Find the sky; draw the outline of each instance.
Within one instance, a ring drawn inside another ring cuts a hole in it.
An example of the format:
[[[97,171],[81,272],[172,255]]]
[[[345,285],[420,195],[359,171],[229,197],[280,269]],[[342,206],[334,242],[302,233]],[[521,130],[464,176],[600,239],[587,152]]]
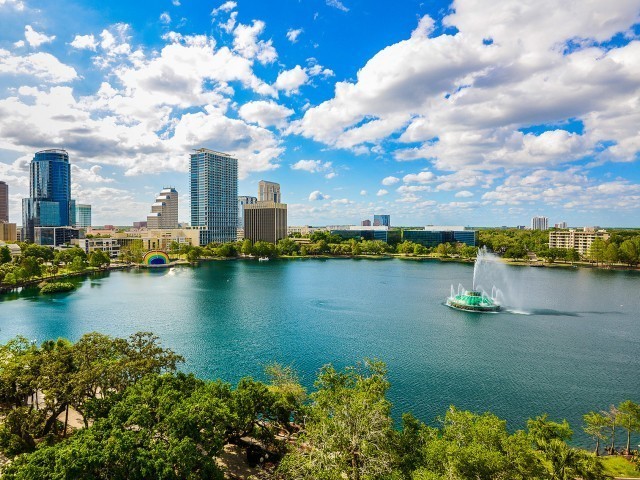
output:
[[[289,212],[289,225],[355,224],[376,214],[390,214],[392,225],[414,226],[432,224],[480,226],[529,225],[532,216],[545,215],[552,224],[640,227],[640,0],[470,0],[438,1],[324,0],[224,1],[168,0],[0,0],[0,176],[10,187],[10,220],[21,224],[21,199],[28,195],[28,166],[36,150],[66,148],[72,164],[72,193],[79,203],[93,204],[93,224],[125,225],[145,219],[159,190],[172,185],[180,194],[180,221],[189,221],[188,153],[202,147],[233,154],[239,159],[239,195],[256,195],[259,180],[279,181]]]

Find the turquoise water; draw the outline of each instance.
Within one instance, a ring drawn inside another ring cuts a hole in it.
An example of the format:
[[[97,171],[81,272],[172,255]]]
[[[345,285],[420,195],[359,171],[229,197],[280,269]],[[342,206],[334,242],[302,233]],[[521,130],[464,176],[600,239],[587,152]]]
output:
[[[384,360],[389,367],[395,415],[408,410],[429,423],[451,404],[478,412],[489,410],[508,420],[510,429],[521,428],[527,418],[547,411],[554,418],[567,418],[574,428],[577,444],[591,444],[581,431],[581,414],[629,398],[640,402],[640,273],[512,267],[508,272],[510,292],[517,292],[520,313],[476,314],[452,310],[443,305],[452,284],[471,284],[472,265],[394,260],[334,260],[232,261],[208,262],[197,268],[183,267],[159,271],[120,271],[78,281],[80,286],[76,292],[45,297],[27,291],[0,297],[0,342],[19,334],[38,341],[63,336],[74,340],[92,330],[122,337],[138,330],[154,331],[168,345],[186,358],[184,369],[208,378],[222,378],[233,383],[242,375],[261,377],[262,367],[273,360],[294,365],[309,386],[319,368],[328,361],[342,367],[369,356]]]

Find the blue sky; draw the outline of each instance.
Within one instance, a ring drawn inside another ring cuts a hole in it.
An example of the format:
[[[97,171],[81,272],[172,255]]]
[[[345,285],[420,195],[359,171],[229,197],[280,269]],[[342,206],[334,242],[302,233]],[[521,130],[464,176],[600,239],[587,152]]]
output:
[[[12,221],[20,222],[20,200],[28,192],[28,162],[39,148],[67,148],[73,164],[73,192],[78,201],[94,205],[94,224],[127,224],[145,218],[157,192],[170,184],[181,192],[181,220],[189,221],[187,169],[189,149],[204,147],[236,154],[240,167],[239,195],[255,195],[259,179],[281,182],[284,201],[289,204],[289,224],[349,224],[382,213],[391,214],[393,224],[527,225],[532,215],[549,215],[551,224],[565,220],[571,225],[640,226],[640,0],[603,1],[507,0],[404,1],[342,0],[215,1],[165,0],[131,2],[0,0],[0,179],[10,183]]]

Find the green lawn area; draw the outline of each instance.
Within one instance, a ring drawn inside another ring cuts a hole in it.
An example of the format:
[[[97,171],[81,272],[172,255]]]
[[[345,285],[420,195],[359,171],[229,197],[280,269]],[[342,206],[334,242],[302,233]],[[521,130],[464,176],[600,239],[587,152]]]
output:
[[[605,474],[617,477],[640,478],[640,471],[630,462],[623,457],[619,456],[603,456],[601,459],[605,468]]]

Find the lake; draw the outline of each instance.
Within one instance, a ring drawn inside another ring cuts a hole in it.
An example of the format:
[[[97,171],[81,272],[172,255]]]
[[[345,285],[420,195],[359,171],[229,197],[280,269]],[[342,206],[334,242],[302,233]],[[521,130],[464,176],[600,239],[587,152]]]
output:
[[[576,445],[592,445],[581,429],[583,414],[628,399],[640,402],[640,273],[596,270],[509,267],[507,285],[516,301],[518,313],[476,314],[453,310],[443,305],[452,285],[471,285],[472,265],[434,261],[327,259],[205,262],[196,268],[180,267],[157,271],[142,270],[118,271],[80,280],[77,292],[46,297],[29,290],[0,297],[0,342],[19,335],[38,341],[62,336],[74,340],[91,330],[121,337],[140,330],[155,332],[164,344],[187,358],[183,369],[206,378],[221,378],[235,383],[244,374],[261,378],[264,365],[274,361],[293,365],[310,387],[320,366],[330,362],[340,368],[366,358],[379,358],[388,364],[394,415],[407,411],[430,423],[450,405],[479,412],[490,410],[508,421],[509,429],[522,428],[527,418],[546,412],[554,419],[568,418],[574,430]]]

